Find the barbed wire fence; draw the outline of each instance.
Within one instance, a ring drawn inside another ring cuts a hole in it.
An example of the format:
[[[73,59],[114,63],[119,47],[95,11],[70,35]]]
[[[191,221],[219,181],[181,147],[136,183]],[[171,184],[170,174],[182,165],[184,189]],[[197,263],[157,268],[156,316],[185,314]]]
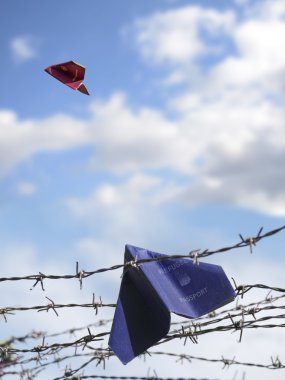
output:
[[[114,353],[108,347],[105,338],[109,337],[112,319],[100,319],[95,323],[51,333],[44,331],[32,331],[20,336],[12,336],[8,337],[0,343],[0,377],[13,376],[24,380],[35,379],[48,367],[57,366],[61,363],[65,364],[65,370],[59,369],[59,376],[53,380],[68,379],[86,379],[91,378],[132,380],[143,379],[162,379],[155,373],[144,377],[134,376],[110,376],[93,374],[87,375],[84,372],[92,362],[106,369],[106,363],[114,357]],[[237,336],[237,342],[241,342],[247,330],[266,329],[280,329],[285,327],[285,313],[281,312],[285,309],[285,288],[276,287],[265,284],[240,284],[232,278],[236,293],[236,300],[243,299],[245,294],[254,290],[266,291],[266,295],[257,301],[243,305],[236,302],[235,307],[223,308],[220,312],[215,311],[205,316],[199,318],[172,323],[170,332],[153,347],[139,357],[145,360],[149,357],[165,356],[173,358],[177,362],[184,362],[201,361],[211,363],[220,363],[223,368],[228,368],[232,366],[255,367],[271,370],[281,370],[285,368],[279,356],[269,357],[267,363],[247,362],[239,361],[234,358],[215,357],[209,358],[168,351],[157,351],[158,347],[175,340],[183,340],[183,343],[197,344],[200,336],[206,334],[235,332]],[[41,272],[32,275],[5,277],[0,278],[0,283],[20,281],[32,283],[31,290],[39,286],[45,292],[46,280],[78,280],[81,290],[85,278],[109,271],[120,270],[126,270],[131,267],[162,260],[191,258],[194,263],[198,263],[199,259],[216,254],[228,252],[244,247],[249,247],[251,253],[258,242],[263,239],[268,238],[284,230],[285,226],[263,233],[262,227],[255,236],[245,238],[239,234],[240,241],[233,245],[213,250],[196,250],[183,255],[177,255],[132,261],[92,271],[79,270],[79,262],[76,263],[76,269],[74,274],[59,275],[48,275]],[[72,303],[60,304],[45,296],[45,303],[40,305],[24,306],[1,306],[0,311],[1,323],[8,323],[15,313],[33,312],[38,313],[52,311],[58,318],[62,309],[77,309],[92,308],[97,316],[101,308],[115,308],[116,303],[105,303],[93,293],[91,303]],[[103,331],[95,334],[91,333],[95,329],[99,328]],[[188,380],[210,380],[212,379],[197,379],[192,377]],[[50,344],[46,342],[51,339],[56,341]],[[179,380],[176,378],[167,378],[171,380]]]

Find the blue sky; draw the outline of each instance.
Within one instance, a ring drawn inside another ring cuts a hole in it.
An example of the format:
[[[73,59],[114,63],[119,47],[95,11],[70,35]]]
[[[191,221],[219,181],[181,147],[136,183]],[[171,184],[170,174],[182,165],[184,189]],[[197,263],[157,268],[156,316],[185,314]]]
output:
[[[184,253],[197,248],[216,248],[237,242],[239,232],[246,236],[256,233],[262,225],[266,231],[284,224],[285,209],[283,164],[285,160],[284,89],[285,61],[284,57],[285,9],[284,1],[272,0],[201,1],[167,0],[97,0],[49,2],[7,0],[0,3],[1,24],[0,51],[2,73],[0,96],[0,242],[3,276],[33,272],[71,272],[77,259],[88,270],[122,262],[124,245],[128,243],[167,253]],[[279,236],[260,244],[255,255],[248,257],[248,250],[241,253],[248,264],[246,269],[235,252],[232,259],[216,256],[214,263],[225,265],[226,272],[248,283],[256,281],[282,286],[280,271],[284,264],[284,236]],[[45,73],[44,67],[73,59],[86,67],[85,83],[90,93],[89,97],[68,88]],[[98,292],[114,302],[117,296],[120,279],[118,273],[97,281]],[[3,300],[8,304],[31,303],[30,293],[21,289],[21,293]],[[14,321],[1,327],[1,334],[8,335],[24,327]],[[41,326],[42,321],[35,318],[31,323]],[[267,278],[262,278],[267,268],[271,275]],[[70,294],[66,284],[62,296]],[[12,263],[18,260],[23,264],[16,267]],[[59,294],[55,286],[49,291]],[[278,347],[272,337],[272,347]],[[93,287],[89,280],[87,291]]]

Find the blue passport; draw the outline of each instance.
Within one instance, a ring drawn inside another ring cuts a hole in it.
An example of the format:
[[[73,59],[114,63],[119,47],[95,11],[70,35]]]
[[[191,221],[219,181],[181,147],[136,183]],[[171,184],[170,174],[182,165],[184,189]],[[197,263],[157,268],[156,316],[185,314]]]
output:
[[[189,318],[196,318],[208,313],[234,300],[236,294],[221,266],[200,262],[196,264],[190,259],[166,259],[169,256],[126,244],[124,259],[125,263],[137,259],[137,260],[164,257],[165,259],[142,264],[137,267],[129,266],[125,270],[122,280],[111,331],[109,341],[109,346],[122,363],[126,364],[137,356],[141,354],[160,340],[169,332],[171,320],[170,312]]]

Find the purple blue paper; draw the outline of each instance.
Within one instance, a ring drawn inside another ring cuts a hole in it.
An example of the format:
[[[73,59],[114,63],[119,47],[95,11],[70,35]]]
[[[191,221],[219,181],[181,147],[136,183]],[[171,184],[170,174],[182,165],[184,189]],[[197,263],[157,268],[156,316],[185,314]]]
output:
[[[150,263],[140,264],[138,268],[130,267],[125,271],[122,281],[109,341],[109,345],[122,363],[126,364],[156,343],[168,333],[170,326],[170,312],[190,318],[197,318],[214,310],[233,300],[235,296],[235,292],[221,266],[201,262],[195,265],[190,259],[165,259],[160,261],[155,261]],[[125,262],[168,256],[126,244],[125,253]]]

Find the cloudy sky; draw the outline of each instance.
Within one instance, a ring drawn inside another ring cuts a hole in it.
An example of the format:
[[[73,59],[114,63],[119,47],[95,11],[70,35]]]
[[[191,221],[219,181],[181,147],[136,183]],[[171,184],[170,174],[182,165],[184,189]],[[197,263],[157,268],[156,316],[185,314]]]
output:
[[[1,277],[39,273],[62,274],[74,273],[76,260],[85,271],[122,263],[125,243],[167,253],[186,253],[193,249],[219,248],[237,242],[239,232],[246,236],[255,235],[261,226],[268,230],[284,225],[285,207],[285,121],[284,101],[285,87],[285,4],[283,0],[202,0],[97,0],[50,2],[5,0],[0,3],[1,24],[0,45],[1,84],[0,89],[0,235]],[[212,262],[222,265],[229,277],[234,276],[238,283],[262,283],[282,286],[284,262],[284,238],[281,234],[261,243],[251,255],[245,250],[211,258]],[[179,345],[174,349],[211,357],[234,355],[239,359],[269,362],[270,356],[281,354],[280,332],[267,332],[249,336],[245,343],[237,344],[235,335],[224,335],[220,343],[204,338],[197,347]],[[89,279],[81,293],[78,285],[48,283],[46,295],[56,297],[57,302],[90,302],[93,290],[106,302],[116,302],[120,281],[120,272]],[[86,313],[55,319],[50,313],[41,318],[37,314],[12,316],[7,324],[1,321],[0,331],[3,338],[43,327],[58,331],[66,325],[77,326],[94,322],[94,314]],[[68,88],[44,72],[47,66],[70,60],[77,61],[86,67],[85,83],[90,93],[89,97]],[[2,284],[1,307],[44,303],[44,297],[40,289],[29,290],[30,284],[11,284]],[[207,367],[192,363],[187,370],[187,376],[229,378],[242,377],[242,370],[230,369],[225,373],[218,364]],[[112,358],[106,374],[118,373],[145,375],[149,365],[136,361],[125,368]],[[160,376],[185,376],[185,367],[174,363],[157,362],[150,364]],[[247,368],[248,378],[268,379],[268,372]],[[275,370],[270,378],[281,379],[285,375]],[[260,300],[266,295],[259,292]]]

